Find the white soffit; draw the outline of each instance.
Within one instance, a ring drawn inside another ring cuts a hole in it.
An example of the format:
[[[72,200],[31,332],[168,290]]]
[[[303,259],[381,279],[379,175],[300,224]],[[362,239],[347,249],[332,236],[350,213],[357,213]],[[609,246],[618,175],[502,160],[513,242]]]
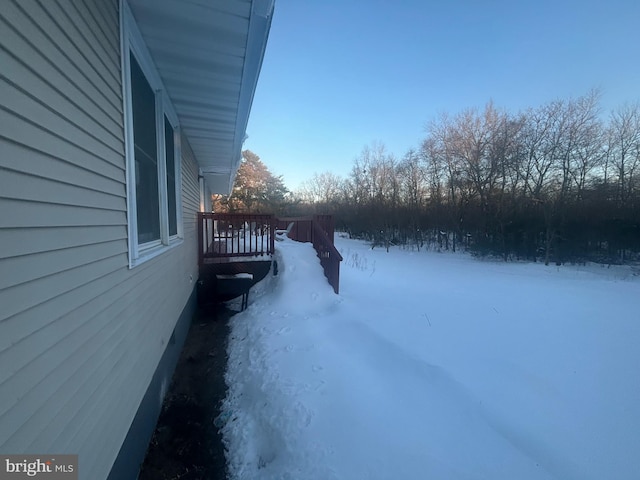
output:
[[[214,193],[228,193],[240,161],[242,144],[270,28],[274,0],[127,0],[178,116],[183,134],[187,137],[206,180],[216,187]]]

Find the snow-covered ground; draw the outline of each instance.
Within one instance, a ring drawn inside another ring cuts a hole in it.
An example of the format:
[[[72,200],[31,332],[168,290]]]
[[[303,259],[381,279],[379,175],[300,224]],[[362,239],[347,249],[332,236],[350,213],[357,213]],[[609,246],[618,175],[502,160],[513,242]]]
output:
[[[269,276],[253,289],[248,310],[233,317],[227,378],[230,389],[221,419],[232,479],[563,479],[640,479],[640,279],[628,268],[564,267],[480,261],[463,254],[372,249],[365,243],[337,237],[336,245],[343,255],[340,296],[327,283],[311,245],[286,241],[277,243],[278,277]]]

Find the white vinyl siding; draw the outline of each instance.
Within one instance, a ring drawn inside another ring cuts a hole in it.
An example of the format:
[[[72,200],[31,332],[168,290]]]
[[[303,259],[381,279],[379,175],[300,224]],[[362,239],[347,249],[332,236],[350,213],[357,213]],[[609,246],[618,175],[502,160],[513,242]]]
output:
[[[123,106],[120,64],[120,35],[118,0],[87,0],[83,2],[46,2],[31,0],[4,0],[0,9],[0,62],[3,66],[0,82],[0,289],[0,452],[77,453],[80,457],[80,479],[106,479],[174,327],[197,281],[197,251],[198,169],[186,139],[179,138],[182,150],[181,197],[184,242],[134,269],[129,269]]]

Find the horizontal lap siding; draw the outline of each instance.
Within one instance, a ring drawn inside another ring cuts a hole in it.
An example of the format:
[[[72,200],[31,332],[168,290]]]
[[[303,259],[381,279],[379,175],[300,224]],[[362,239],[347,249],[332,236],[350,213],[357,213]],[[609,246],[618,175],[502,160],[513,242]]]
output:
[[[193,153],[184,136],[181,141],[183,148],[183,216],[185,237],[188,235],[195,239],[197,238],[197,213],[200,207],[200,191],[198,179],[198,167],[194,159]]]
[[[182,191],[184,239],[181,245],[133,269],[128,269],[126,193],[117,0],[55,1],[5,0],[0,11],[0,65],[0,187],[0,433],[0,452],[79,453],[81,478],[105,479],[175,326],[197,280],[196,212],[199,206],[198,169],[187,141],[183,137]]]

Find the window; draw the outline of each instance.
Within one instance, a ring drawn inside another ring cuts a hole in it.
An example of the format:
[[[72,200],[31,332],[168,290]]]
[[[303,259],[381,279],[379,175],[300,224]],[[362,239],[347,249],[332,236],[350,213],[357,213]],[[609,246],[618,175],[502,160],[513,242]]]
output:
[[[138,242],[142,244],[155,240],[160,240],[160,223],[157,140],[155,125],[155,95],[135,58],[131,53],[130,57],[131,73],[131,94],[132,100],[134,157],[135,165],[137,226]]]
[[[179,129],[176,115],[141,35],[125,1],[123,1],[122,63],[125,122],[125,139],[127,163],[127,196],[129,239],[129,266],[134,266],[165,251],[181,241],[181,180],[179,138]]]
[[[168,208],[169,236],[177,235],[177,209],[176,186],[176,175],[175,170],[176,166],[175,157],[175,146],[174,142],[175,130],[165,115],[165,141],[166,163],[166,181]]]

